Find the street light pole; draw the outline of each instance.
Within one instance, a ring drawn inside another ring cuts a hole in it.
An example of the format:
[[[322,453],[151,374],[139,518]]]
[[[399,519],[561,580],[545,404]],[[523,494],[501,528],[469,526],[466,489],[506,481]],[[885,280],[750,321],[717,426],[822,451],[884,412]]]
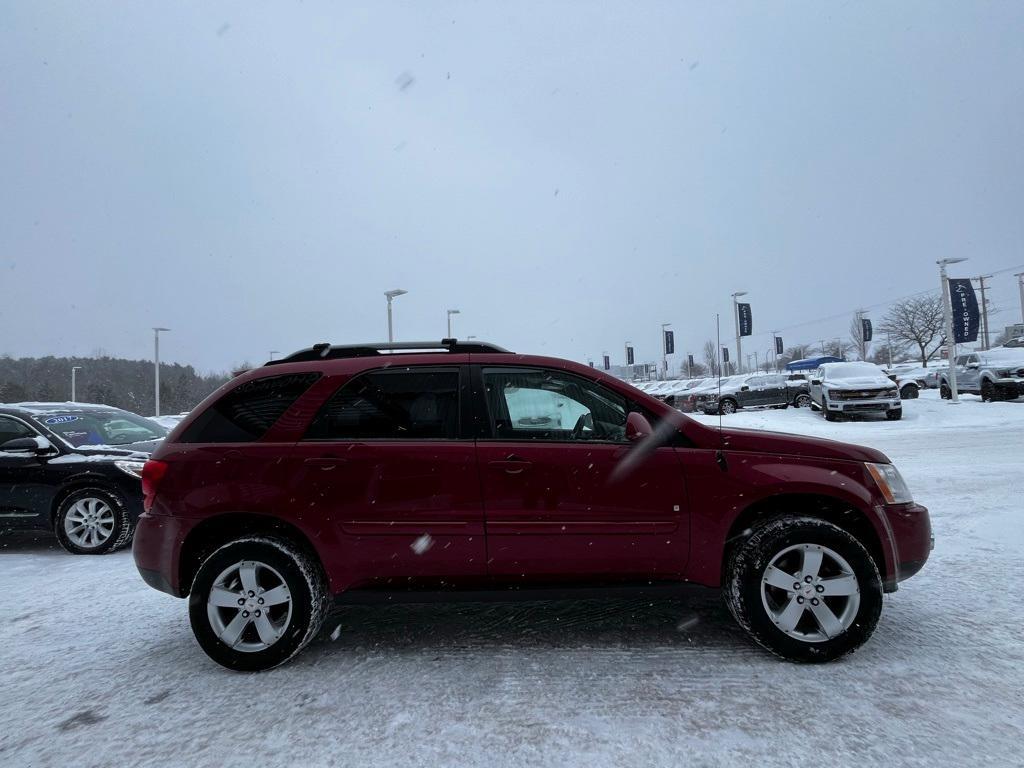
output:
[[[983,329],[982,339],[983,343],[982,349],[987,350],[990,348],[990,342],[988,316],[988,310],[986,296],[986,289],[985,280],[990,279],[994,276],[993,275],[983,275],[976,278],[979,282],[980,286],[981,300],[981,310]]]
[[[77,402],[76,391],[76,372],[83,368],[80,366],[72,366],[71,371],[71,402]]]
[[[278,353],[280,351],[276,350],[270,350],[269,353],[269,360],[274,360],[274,355]]]
[[[456,314],[460,314],[460,309],[447,309],[447,334],[446,338],[453,338],[452,333],[452,315]]]
[[[1024,272],[1015,274],[1014,276],[1018,278],[1018,283],[1020,296],[1021,312],[1021,319],[1024,324]]]
[[[395,289],[384,292],[387,300],[387,317],[388,339],[389,343],[393,342],[393,330],[392,307],[392,302],[395,297],[408,293],[408,291],[401,289]]]
[[[159,336],[160,332],[166,332],[171,330],[169,328],[159,327],[154,327],[154,373],[155,415],[160,417],[160,369],[159,346]]]
[[[951,299],[949,292],[946,267],[951,264],[963,262],[966,258],[948,258],[936,261],[940,268],[941,294],[943,307],[944,323],[946,334],[946,346],[948,369],[948,380],[951,394],[950,403],[959,403],[956,376],[955,353],[955,346],[953,333]]]
[[[736,356],[737,364],[741,369],[738,373],[742,373],[743,360],[741,346],[740,323],[737,297],[748,295],[746,291],[740,291],[732,294],[734,306],[734,315],[736,330]]]

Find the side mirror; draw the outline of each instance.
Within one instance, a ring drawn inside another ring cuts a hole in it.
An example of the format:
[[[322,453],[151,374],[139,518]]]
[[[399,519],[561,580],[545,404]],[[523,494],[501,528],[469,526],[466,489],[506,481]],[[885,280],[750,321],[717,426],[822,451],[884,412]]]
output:
[[[965,366],[969,369],[978,369],[979,367],[979,363],[977,362],[970,362]]]
[[[816,386],[821,384],[821,380],[819,379],[811,379],[809,384],[815,385],[817,385]]]
[[[635,411],[628,413],[625,431],[627,440],[631,442],[638,442],[650,436],[653,432],[653,428],[647,419],[640,413]]]
[[[747,392],[745,391],[749,391],[750,387],[745,385],[743,386],[742,386],[740,391]]]
[[[16,438],[0,444],[0,452],[23,453],[41,454],[46,453],[52,450],[52,445],[48,439],[41,437],[26,437],[24,438]]]

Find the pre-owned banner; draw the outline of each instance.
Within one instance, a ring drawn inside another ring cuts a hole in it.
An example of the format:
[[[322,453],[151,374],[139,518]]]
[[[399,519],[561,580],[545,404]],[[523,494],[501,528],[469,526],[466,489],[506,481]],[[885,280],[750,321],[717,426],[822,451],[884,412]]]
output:
[[[980,314],[979,307],[972,282],[969,278],[948,278],[952,311],[954,342],[959,343],[973,342],[977,340],[980,321]]]
[[[635,365],[634,349],[632,346],[627,346],[626,351],[627,365]]]
[[[604,355],[603,358],[603,367],[606,371],[610,369],[610,359],[609,355]]]
[[[729,351],[727,347],[722,347],[722,360],[725,364],[729,362]]]
[[[776,353],[780,355],[784,353],[784,346],[782,337],[775,336],[775,347]]]
[[[739,333],[740,336],[748,336],[752,335],[752,318],[751,305],[748,303],[738,303]]]
[[[873,335],[872,320],[863,317],[862,322],[862,335],[864,343],[872,341]]]
[[[665,330],[664,335],[664,350],[666,355],[674,354],[674,331],[670,330]]]

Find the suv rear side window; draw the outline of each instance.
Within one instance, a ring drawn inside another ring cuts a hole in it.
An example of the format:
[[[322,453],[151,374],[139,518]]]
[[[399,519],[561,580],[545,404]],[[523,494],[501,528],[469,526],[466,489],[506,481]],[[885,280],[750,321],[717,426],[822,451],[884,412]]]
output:
[[[248,442],[259,440],[291,405],[320,377],[319,373],[311,372],[259,378],[245,383],[228,392],[205,411],[187,428],[179,441],[186,443],[225,443]]]
[[[459,369],[435,369],[425,370],[400,370],[374,371],[361,375],[342,386],[323,407],[310,426],[304,439],[312,440],[418,439],[423,440],[457,439],[459,427]]]

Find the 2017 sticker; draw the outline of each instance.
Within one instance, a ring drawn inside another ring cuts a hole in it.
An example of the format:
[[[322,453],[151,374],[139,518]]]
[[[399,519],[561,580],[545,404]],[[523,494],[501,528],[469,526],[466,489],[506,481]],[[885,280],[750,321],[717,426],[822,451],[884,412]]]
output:
[[[80,419],[80,417],[76,415],[63,415],[61,416],[55,416],[44,419],[44,423],[48,425],[55,425],[68,423],[76,421]]]

